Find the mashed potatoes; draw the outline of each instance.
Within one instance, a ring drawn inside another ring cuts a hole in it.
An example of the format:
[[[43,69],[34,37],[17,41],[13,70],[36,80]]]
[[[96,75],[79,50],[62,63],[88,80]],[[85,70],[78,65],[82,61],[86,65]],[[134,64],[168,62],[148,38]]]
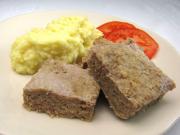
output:
[[[73,63],[79,58],[83,57],[91,46],[95,39],[103,35],[102,34],[102,33],[95,28],[88,20],[87,18],[83,17],[61,17],[60,19],[54,20],[50,23],[44,28],[34,29],[28,33],[16,39],[16,40],[13,44],[11,51],[11,61],[12,67],[17,73],[24,74],[34,74],[38,69],[44,60],[48,59],[49,58],[53,58],[63,60],[67,62],[68,63]]]

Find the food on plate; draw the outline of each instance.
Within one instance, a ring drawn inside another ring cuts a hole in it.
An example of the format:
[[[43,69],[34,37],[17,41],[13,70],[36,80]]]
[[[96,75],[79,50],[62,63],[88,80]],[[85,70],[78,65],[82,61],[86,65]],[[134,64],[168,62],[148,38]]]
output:
[[[76,65],[68,64],[64,64],[66,63],[56,60],[47,60],[42,66],[39,70],[32,78],[29,83],[25,86],[23,95],[24,99],[24,107],[30,110],[35,111],[46,113],[51,116],[73,118],[77,118],[88,121],[92,119],[97,98],[98,98],[100,88],[92,76],[90,76],[87,70],[82,69]]]
[[[136,44],[137,43],[128,42],[116,44],[108,42],[109,45],[105,44],[105,45],[101,44],[94,46],[89,53],[86,60],[91,73],[99,84],[108,101],[114,112],[118,117],[123,119],[127,119],[133,116],[138,112],[144,108],[156,102],[167,92],[175,87],[175,83],[167,76],[146,57],[143,52]],[[100,43],[103,43],[101,39]]]
[[[97,39],[96,39],[94,43],[94,45],[119,45],[119,44],[123,45],[127,45],[135,42],[131,39],[130,38],[126,40],[124,40],[120,42],[113,42],[102,37]],[[88,57],[83,57],[86,58]],[[140,49],[141,49],[141,48],[140,47]]]
[[[97,99],[101,88],[114,112],[119,118],[128,119],[144,108],[156,102],[167,92],[175,88],[175,83],[149,60],[155,55],[159,47],[156,41],[144,31],[137,28],[133,25],[129,23],[116,21],[108,22],[100,26],[96,29],[88,20],[86,17],[74,16],[69,17],[62,17],[51,22],[44,28],[36,28],[16,39],[11,49],[11,63],[12,67],[17,73],[24,74],[32,74],[36,73],[26,85],[23,90],[24,107],[29,110],[45,113],[53,117],[59,117],[76,118],[88,121],[92,120]]]
[[[120,42],[127,39],[128,38],[132,38],[137,44],[138,45],[143,48],[144,52],[150,59],[154,56],[157,51],[159,46],[158,45],[156,41],[150,36],[145,32],[139,29],[120,29],[118,30],[117,30],[113,32],[107,36],[107,39],[115,42]]]
[[[103,24],[96,28],[99,29],[102,33],[103,31],[103,33],[105,37],[113,31],[119,29],[136,28],[135,27],[135,26],[129,23],[125,22],[115,21],[110,21],[112,22],[108,22],[104,24]]]
[[[98,27],[99,30],[103,32],[105,38],[111,41],[116,42],[120,42],[129,38],[133,39],[137,44],[139,46],[143,48],[144,52],[150,59],[157,53],[159,46],[157,42],[147,33],[144,31],[135,27],[135,26],[128,23],[115,21],[116,22],[109,22],[102,25]]]
[[[24,74],[34,74],[38,70],[41,65],[46,59],[51,58],[62,60],[68,63],[72,63],[84,56],[92,45],[95,39],[96,39],[101,36],[102,36],[102,32],[98,30],[90,23],[86,17],[74,16],[70,16],[72,17],[62,17],[51,22],[44,28],[36,28],[29,32],[21,36],[16,39],[12,46],[11,53],[11,63],[12,67],[17,73]]]

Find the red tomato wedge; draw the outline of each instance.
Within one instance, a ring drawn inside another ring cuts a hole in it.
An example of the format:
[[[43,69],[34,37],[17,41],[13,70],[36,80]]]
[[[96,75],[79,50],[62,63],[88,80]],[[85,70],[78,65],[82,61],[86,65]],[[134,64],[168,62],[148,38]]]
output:
[[[109,32],[108,36],[105,38],[114,42],[120,42],[127,39],[128,38],[130,38],[134,40],[137,44],[138,45],[144,49],[144,53],[151,59],[156,53],[159,47],[156,41],[148,34],[142,30],[135,28],[129,28],[125,29],[116,29],[110,33]]]
[[[135,26],[131,24],[125,22],[115,21],[110,21],[112,22],[107,22],[107,23],[100,25],[102,26],[97,27],[97,29],[101,31],[102,33],[103,31],[104,37],[105,37],[114,30],[119,29],[131,28],[135,28]]]

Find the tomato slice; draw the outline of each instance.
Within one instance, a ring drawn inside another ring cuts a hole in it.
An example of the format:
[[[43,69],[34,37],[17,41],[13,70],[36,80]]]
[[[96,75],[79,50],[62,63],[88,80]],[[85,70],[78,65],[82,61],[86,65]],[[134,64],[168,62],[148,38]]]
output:
[[[131,24],[125,22],[115,21],[110,21],[112,22],[107,22],[107,23],[100,25],[102,26],[97,27],[97,29],[101,31],[101,33],[102,31],[105,37],[114,30],[119,29],[131,28],[135,28],[135,26]]]
[[[137,44],[138,45],[143,48],[145,54],[151,59],[156,53],[159,47],[159,45],[157,43],[150,35],[143,31],[144,30],[129,28],[131,29],[117,29],[113,31],[106,37],[107,39],[112,41],[115,42],[120,42],[129,38],[132,38]]]

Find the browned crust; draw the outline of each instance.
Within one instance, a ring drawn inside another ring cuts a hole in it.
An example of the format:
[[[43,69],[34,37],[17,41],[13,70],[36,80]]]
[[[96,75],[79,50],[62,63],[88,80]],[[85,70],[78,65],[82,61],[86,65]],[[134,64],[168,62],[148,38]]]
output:
[[[57,60],[49,59],[43,64],[41,68],[31,79],[25,86],[23,95],[24,99],[24,105],[28,110],[46,113],[53,117],[58,117],[77,118],[88,121],[92,119],[96,102],[99,94],[99,90],[100,90],[99,86],[94,79],[87,70],[82,69],[76,65],[68,64],[62,62]]]
[[[109,73],[109,72],[105,67],[104,65],[103,67],[101,61],[98,60],[95,54],[90,55],[92,56],[91,59],[93,61],[88,61],[88,65],[91,70],[90,71],[92,75],[93,75],[101,87],[105,96],[108,101],[110,105],[110,108],[112,108],[115,114],[119,117],[123,119],[127,119],[135,114],[134,110],[136,109],[131,102],[127,100],[125,96],[120,92],[116,86],[116,85],[110,78],[105,75]]]
[[[45,91],[47,90],[38,90],[32,91],[24,90],[23,96],[24,100],[24,107],[30,111],[36,111],[41,113],[45,113],[52,117],[58,117],[77,118],[87,121],[91,121],[93,116],[95,104],[90,103],[77,99],[79,98],[61,96],[56,94],[56,93]]]
[[[175,88],[175,84],[170,78],[165,75],[151,62],[145,57],[142,51],[135,46],[133,45],[131,49],[135,51],[137,51],[134,57],[138,57],[135,59],[140,62],[145,64],[144,66],[148,68],[147,72],[148,74],[152,72],[152,70],[155,78],[160,76],[161,80],[157,79],[158,82],[153,82],[157,84],[154,85],[153,95],[151,92],[149,88],[147,88],[149,90],[143,92],[147,92],[150,94],[143,95],[143,99],[139,100],[141,99],[135,100],[138,99],[132,95],[139,96],[143,94],[136,94],[136,91],[133,91],[133,85],[129,87],[125,87],[126,85],[121,86],[121,79],[123,80],[127,80],[128,82],[129,77],[126,77],[126,74],[121,74],[124,72],[122,71],[116,71],[118,66],[117,63],[112,63],[114,64],[110,65],[114,67],[109,67],[109,65],[104,65],[103,60],[108,61],[109,61],[107,56],[105,60],[102,54],[102,53],[106,52],[102,49],[107,48],[109,49],[109,51],[113,51],[115,50],[111,50],[111,46],[106,48],[107,45],[101,46],[103,45],[99,45],[100,47],[96,46],[96,47],[92,49],[87,58],[87,63],[91,73],[95,78],[99,84],[109,102],[110,106],[118,117],[123,119],[127,119],[133,116],[139,111],[157,102],[166,92]],[[119,58],[124,54],[113,53],[112,52],[111,54],[115,56],[112,56],[109,55],[108,53],[109,57],[114,57],[114,61],[118,62],[118,58]],[[128,56],[128,52],[125,52],[125,56],[123,56],[123,60],[128,60],[132,58]],[[141,67],[137,67],[138,71],[140,69],[141,71]],[[150,83],[148,82],[144,82],[145,84]],[[115,47],[116,50],[119,47]],[[128,66],[127,65],[127,69],[126,72],[128,70]],[[138,84],[138,82],[140,80],[136,80]],[[128,59],[126,59],[126,55]],[[140,76],[136,76],[137,78]],[[147,87],[145,86],[143,87],[145,88]],[[127,90],[125,89],[128,88]]]

